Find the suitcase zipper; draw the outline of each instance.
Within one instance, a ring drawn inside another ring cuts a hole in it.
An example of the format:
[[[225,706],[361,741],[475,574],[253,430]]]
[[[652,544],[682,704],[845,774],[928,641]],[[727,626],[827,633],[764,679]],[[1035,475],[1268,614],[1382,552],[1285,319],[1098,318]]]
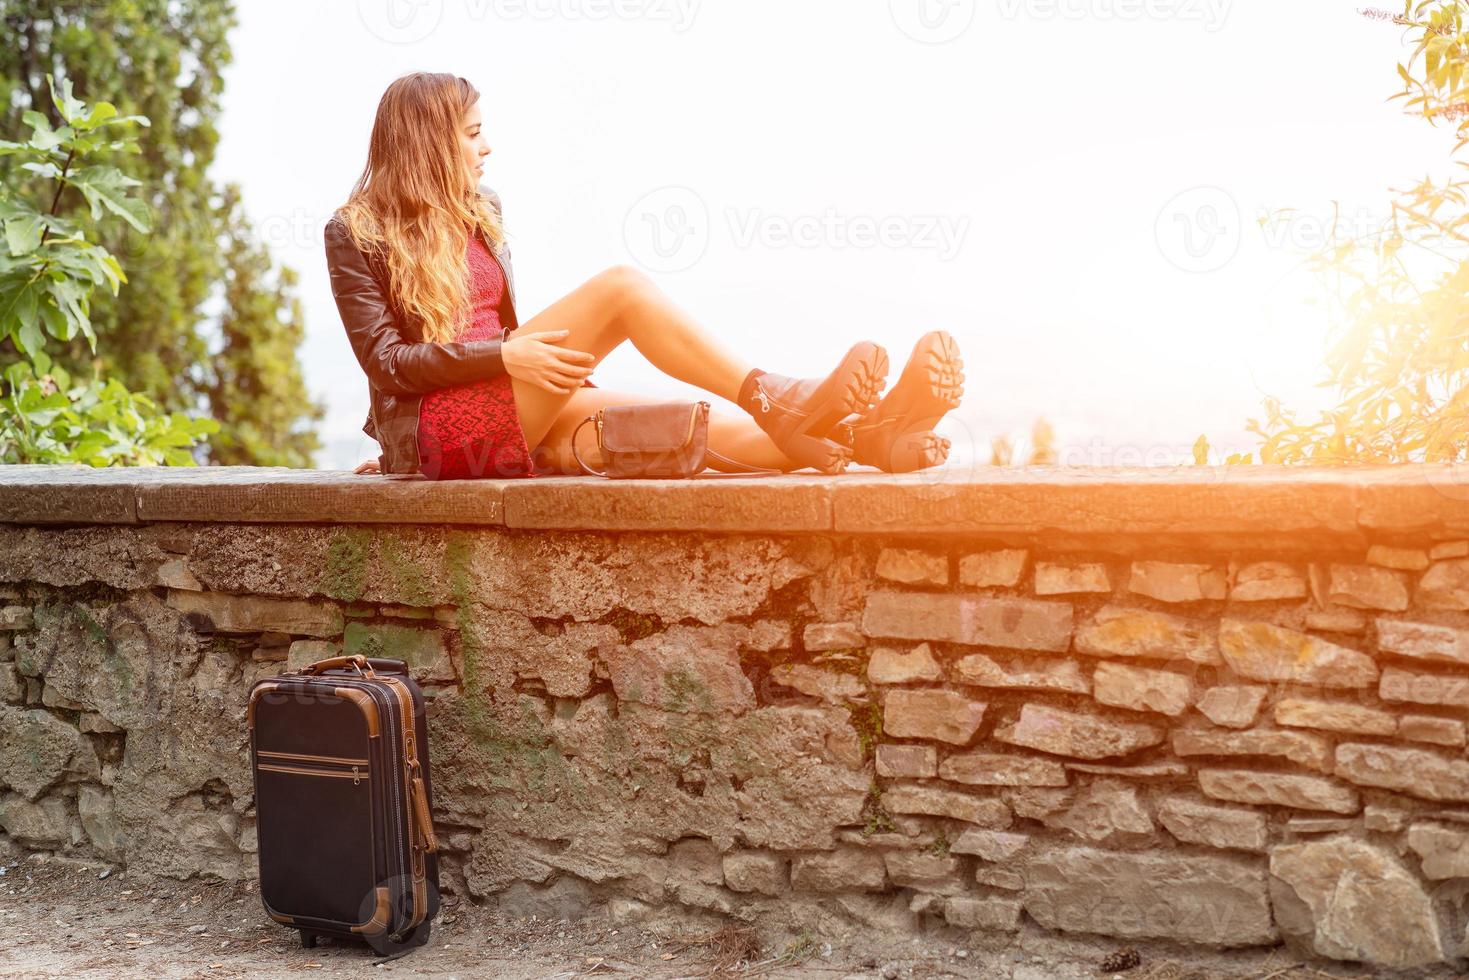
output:
[[[404,765],[405,789],[409,794],[413,793],[413,780],[417,778],[419,765],[417,757],[415,705],[406,685],[398,678],[383,678],[396,696],[401,709],[402,721],[401,738],[402,752],[400,764]],[[426,916],[426,909],[427,897],[423,890],[425,883],[425,841],[422,828],[418,828],[417,840],[410,828],[405,842],[409,850],[409,874],[413,890],[414,910],[407,928],[415,928]],[[416,814],[405,806],[404,815],[407,826],[412,829],[417,823]],[[394,780],[394,790],[398,789]]]
[[[391,690],[386,690],[379,684],[371,683],[365,678],[351,678],[351,686],[355,686],[359,681],[372,699],[386,722],[389,749],[385,756],[389,765],[396,765],[396,759],[402,751],[403,735],[395,712],[391,710],[392,703],[399,700]],[[388,779],[390,818],[395,834],[396,846],[394,853],[397,875],[402,876],[409,871],[402,866],[402,855],[408,848],[407,832],[404,824],[405,802],[399,795],[398,779]],[[379,694],[383,699],[382,703],[377,702]],[[379,682],[387,679],[379,676]]]
[[[365,689],[376,703],[376,695],[381,694],[385,702],[379,708],[386,717],[389,740],[388,760],[402,759],[404,751],[405,733],[391,707],[395,700],[402,709],[402,698],[397,696],[396,685],[389,683],[387,690],[376,684],[369,683],[363,678]],[[406,803],[399,795],[398,780],[388,779],[391,795],[392,822],[396,835],[397,848],[394,855],[397,859],[397,874],[411,878],[414,868],[404,868],[401,856],[412,848],[405,825]],[[389,681],[391,679],[379,677],[378,681]],[[398,765],[397,760],[388,764]]]
[[[364,758],[340,757],[324,755],[258,750],[257,757],[284,760],[296,760],[320,763],[367,766],[371,760]]]
[[[394,759],[402,742],[402,733],[391,705],[398,699],[380,684],[387,678],[379,677],[372,679],[380,683],[372,683],[366,677],[346,679],[352,687],[365,691],[378,709],[382,720],[386,722],[388,748],[384,755],[387,765],[395,765]],[[385,870],[401,878],[407,870],[403,867],[402,855],[407,848],[407,836],[404,820],[405,801],[400,798],[397,779],[387,778],[385,800],[390,811],[389,820],[395,834],[396,847],[392,852],[393,867]]]
[[[361,771],[363,767],[356,765],[351,766],[350,771],[341,771],[327,768],[292,766],[264,763],[257,763],[257,768],[262,771],[266,771],[337,778],[351,778],[356,786],[363,780],[370,778],[370,773]]]

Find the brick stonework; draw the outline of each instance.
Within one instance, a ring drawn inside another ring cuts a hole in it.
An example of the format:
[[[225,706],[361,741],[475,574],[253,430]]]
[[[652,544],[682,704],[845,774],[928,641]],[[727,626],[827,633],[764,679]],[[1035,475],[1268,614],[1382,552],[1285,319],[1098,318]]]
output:
[[[984,934],[1001,945],[1036,930],[1233,947],[1288,943],[1297,955],[1391,969],[1466,968],[1469,867],[1469,474],[1456,467],[1197,467],[1166,471],[993,468],[975,472],[653,481],[562,479],[445,482],[250,468],[136,470],[0,467],[0,857],[32,851],[109,862],[139,876],[253,878],[256,830],[243,708],[250,683],[315,659],[357,652],[405,658],[428,694],[443,890],[473,903],[554,888],[556,905],[613,906],[626,916],[719,916],[749,922]]]

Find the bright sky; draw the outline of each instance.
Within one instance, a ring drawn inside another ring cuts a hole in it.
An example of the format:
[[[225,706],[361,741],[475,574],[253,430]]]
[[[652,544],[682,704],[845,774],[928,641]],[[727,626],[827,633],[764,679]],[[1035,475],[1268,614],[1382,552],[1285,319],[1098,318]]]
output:
[[[241,184],[249,210],[279,260],[299,270],[308,337],[302,351],[309,387],[328,402],[321,467],[349,468],[379,450],[360,430],[369,397],[331,296],[320,229],[362,170],[376,102],[391,79],[413,70],[454,71],[477,86],[491,155],[484,180],[500,192],[514,255],[522,323],[607,265],[634,263],[757,367],[794,376],[825,374],[850,343],[867,337],[888,347],[894,379],[920,333],[939,327],[956,336],[966,361],[965,402],[943,423],[958,460],[989,460],[989,439],[1005,433],[1023,445],[1037,416],[1053,424],[1067,464],[1161,465],[1185,459],[1200,432],[1222,453],[1254,448],[1242,426],[1269,393],[1301,406],[1324,403],[1321,316],[1304,302],[1319,286],[1301,262],[1338,200],[1353,226],[1381,223],[1392,188],[1444,167],[1452,139],[1390,104],[1402,29],[1360,17],[1357,3],[1334,0],[369,0],[316,3],[249,0],[233,39],[215,177]],[[597,368],[596,383],[658,397],[711,397],[661,374],[627,346]],[[1259,227],[1261,211],[1300,208],[1289,226]]]

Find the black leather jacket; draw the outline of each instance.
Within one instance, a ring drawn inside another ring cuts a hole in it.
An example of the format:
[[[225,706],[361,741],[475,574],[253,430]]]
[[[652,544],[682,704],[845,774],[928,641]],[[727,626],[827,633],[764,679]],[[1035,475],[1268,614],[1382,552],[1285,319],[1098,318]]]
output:
[[[354,354],[368,377],[371,407],[363,430],[381,445],[380,472],[410,474],[420,472],[417,431],[422,396],[432,390],[489,378],[506,372],[500,350],[502,340],[439,343],[423,342],[421,324],[401,311],[389,292],[386,264],[356,247],[339,215],[334,214],[325,227],[326,253],[333,293]],[[507,334],[518,326],[511,254],[507,243],[497,255],[504,271],[510,302],[510,321],[504,325]],[[499,213],[502,204],[495,191],[481,183],[479,190]]]

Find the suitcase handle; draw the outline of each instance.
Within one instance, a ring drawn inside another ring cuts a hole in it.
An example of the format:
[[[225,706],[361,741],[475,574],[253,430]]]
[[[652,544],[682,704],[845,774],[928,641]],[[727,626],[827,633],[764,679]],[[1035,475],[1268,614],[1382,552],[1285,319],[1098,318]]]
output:
[[[370,667],[380,673],[391,673],[406,674],[410,671],[405,660],[397,658],[386,658],[368,657],[367,660]]]
[[[412,777],[409,785],[415,811],[415,822],[419,837],[419,845],[428,853],[436,853],[438,849],[430,810],[427,801],[427,792],[422,779],[418,774],[419,768],[416,759],[411,765]]]
[[[399,674],[406,675],[410,672],[406,661],[396,658],[366,657],[367,665],[372,671],[378,674]],[[327,667],[324,673],[349,671],[353,668],[343,667]]]
[[[361,655],[352,655],[321,660],[300,668],[296,673],[300,675],[309,676],[319,674],[331,669],[354,668],[364,676],[371,677],[376,676],[367,658]]]

